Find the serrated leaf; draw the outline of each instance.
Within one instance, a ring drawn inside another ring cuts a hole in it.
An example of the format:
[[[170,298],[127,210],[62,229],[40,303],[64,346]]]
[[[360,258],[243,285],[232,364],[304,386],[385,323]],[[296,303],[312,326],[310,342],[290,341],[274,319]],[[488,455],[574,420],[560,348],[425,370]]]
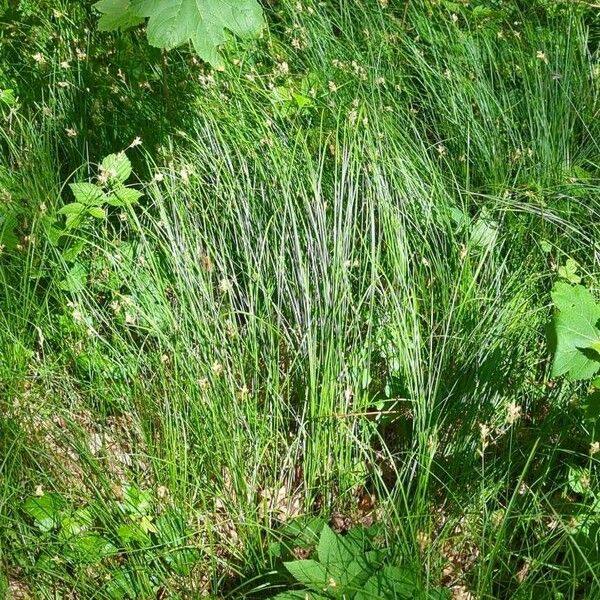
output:
[[[104,158],[100,165],[100,172],[105,175],[109,181],[115,181],[122,184],[129,178],[132,172],[132,167],[130,161],[123,151],[115,154],[111,154]]]
[[[99,31],[110,31],[125,30],[142,23],[144,19],[135,13],[132,8],[130,0],[101,0],[93,5],[101,14],[98,24]]]
[[[221,63],[218,47],[226,41],[225,29],[242,38],[256,36],[263,25],[262,9],[256,0],[130,0],[133,11],[141,16],[149,17],[147,33],[149,43],[154,46],[167,49],[171,49],[191,41],[198,55],[204,60],[214,65]]]
[[[69,186],[72,191],[75,198],[76,202],[86,205],[95,205],[102,204],[105,199],[105,195],[99,187],[93,184],[85,182],[78,183],[71,183]]]
[[[552,298],[558,310],[552,322],[552,330],[553,338],[551,342],[554,346],[554,357],[551,374],[553,377],[564,375],[573,380],[586,379],[593,377],[600,368],[600,356],[594,349],[600,341],[600,330],[597,325],[600,318],[600,308],[589,291],[580,285],[572,286],[564,282],[558,282],[552,293]]]
[[[418,582],[413,572],[405,567],[388,566],[383,568],[375,574],[371,576],[361,591],[356,594],[356,600],[373,600],[385,598],[392,598],[396,600],[411,600],[422,596],[419,592]]]
[[[143,195],[140,191],[129,187],[120,187],[107,196],[107,203],[112,206],[118,207],[125,206],[137,203]]]
[[[365,580],[369,570],[364,557],[364,551],[362,547],[351,539],[337,534],[328,526],[324,524],[317,549],[319,561],[325,568],[328,578],[332,578],[338,586],[346,586],[351,583],[356,586],[361,585]]]
[[[288,562],[283,563],[285,567],[296,580],[308,587],[323,590],[329,586],[328,575],[325,566],[314,560],[297,560]]]

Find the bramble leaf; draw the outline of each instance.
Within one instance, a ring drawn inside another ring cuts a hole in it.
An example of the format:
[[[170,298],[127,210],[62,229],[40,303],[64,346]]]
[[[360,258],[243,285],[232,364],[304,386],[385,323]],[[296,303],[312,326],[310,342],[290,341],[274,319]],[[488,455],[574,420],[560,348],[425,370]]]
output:
[[[112,192],[107,198],[107,203],[112,206],[118,207],[123,206],[127,206],[136,203],[143,195],[141,192],[130,187],[120,187]]]
[[[104,199],[104,193],[99,187],[93,184],[85,182],[73,183],[69,185],[77,202],[86,205],[94,205],[101,204]]]
[[[109,181],[115,181],[122,184],[129,178],[132,172],[132,167],[131,163],[123,151],[118,153],[106,156],[101,163],[100,170]]]
[[[328,574],[325,566],[314,560],[298,560],[284,563],[284,566],[297,581],[311,588],[316,588],[320,590],[328,587]]]
[[[143,17],[149,17],[147,33],[149,43],[154,46],[167,49],[171,49],[191,41],[198,55],[204,60],[214,65],[221,63],[218,47],[226,41],[225,29],[240,37],[245,38],[257,35],[263,24],[262,10],[257,0],[131,0],[131,6],[134,12]]]

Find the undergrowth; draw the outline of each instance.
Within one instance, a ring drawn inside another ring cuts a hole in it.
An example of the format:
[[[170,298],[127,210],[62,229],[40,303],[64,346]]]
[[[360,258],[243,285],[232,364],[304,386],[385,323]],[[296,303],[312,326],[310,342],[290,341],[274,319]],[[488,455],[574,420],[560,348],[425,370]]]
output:
[[[269,597],[287,590],[290,597],[305,598],[282,563],[314,559],[319,531],[337,532],[340,547],[369,537],[369,552],[386,550],[373,573],[406,574],[413,598],[597,598],[600,592],[597,414],[589,408],[589,383],[554,375],[545,331],[553,312],[551,292],[558,279],[597,291],[599,223],[598,150],[598,10],[582,2],[287,2],[265,3],[268,30],[257,42],[230,40],[223,70],[210,69],[185,48],[166,54],[147,46],[142,32],[100,34],[87,4],[46,0],[13,2],[0,20],[0,474],[0,588],[8,598],[132,598]],[[371,585],[372,597],[408,597],[405,592]],[[350,597],[327,581],[321,594]],[[308,538],[297,538],[306,523],[320,523]]]

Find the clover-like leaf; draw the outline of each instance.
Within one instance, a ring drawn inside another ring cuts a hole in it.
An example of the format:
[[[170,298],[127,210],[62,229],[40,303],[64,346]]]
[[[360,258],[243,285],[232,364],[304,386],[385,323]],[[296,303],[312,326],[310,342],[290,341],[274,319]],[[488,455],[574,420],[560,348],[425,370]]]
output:
[[[191,41],[198,55],[204,60],[214,65],[221,63],[218,47],[226,41],[225,29],[240,37],[245,38],[257,35],[263,24],[262,10],[257,0],[131,0],[131,7],[136,14],[149,18],[147,33],[149,43],[154,46],[167,49],[171,49]]]

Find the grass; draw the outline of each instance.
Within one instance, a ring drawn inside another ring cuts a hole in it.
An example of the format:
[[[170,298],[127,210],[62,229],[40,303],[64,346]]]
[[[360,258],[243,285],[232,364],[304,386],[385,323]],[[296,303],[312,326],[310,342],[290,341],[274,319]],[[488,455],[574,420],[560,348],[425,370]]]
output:
[[[374,1],[334,4],[280,2],[268,9],[270,32],[258,43],[238,44],[224,72],[210,72],[183,49],[163,60],[135,33],[114,37],[95,32],[92,12],[54,0],[13,13],[14,21],[0,23],[0,88],[14,88],[20,105],[2,108],[0,187],[3,196],[0,313],[0,559],[8,598],[181,598],[273,595],[267,576],[277,563],[268,551],[283,520],[320,513],[341,529],[380,521],[396,558],[410,565],[427,586],[445,585],[456,598],[596,598],[600,594],[594,501],[569,487],[570,468],[590,469],[590,489],[597,493],[597,457],[588,454],[596,432],[579,407],[587,386],[550,379],[545,327],[551,313],[549,290],[568,256],[578,261],[583,279],[594,288],[598,273],[598,16],[582,3],[502,3],[487,13],[470,6],[416,2],[383,8]],[[140,204],[82,224],[55,246],[49,237],[48,220],[71,196],[67,183],[93,178],[104,155],[125,149],[135,168],[130,182],[145,193]],[[118,555],[73,546],[66,523],[42,532],[26,502],[55,493],[65,504],[59,519],[89,519],[94,543],[112,543]],[[75,263],[84,269],[83,285],[69,285]],[[138,134],[144,145],[127,148]]]

